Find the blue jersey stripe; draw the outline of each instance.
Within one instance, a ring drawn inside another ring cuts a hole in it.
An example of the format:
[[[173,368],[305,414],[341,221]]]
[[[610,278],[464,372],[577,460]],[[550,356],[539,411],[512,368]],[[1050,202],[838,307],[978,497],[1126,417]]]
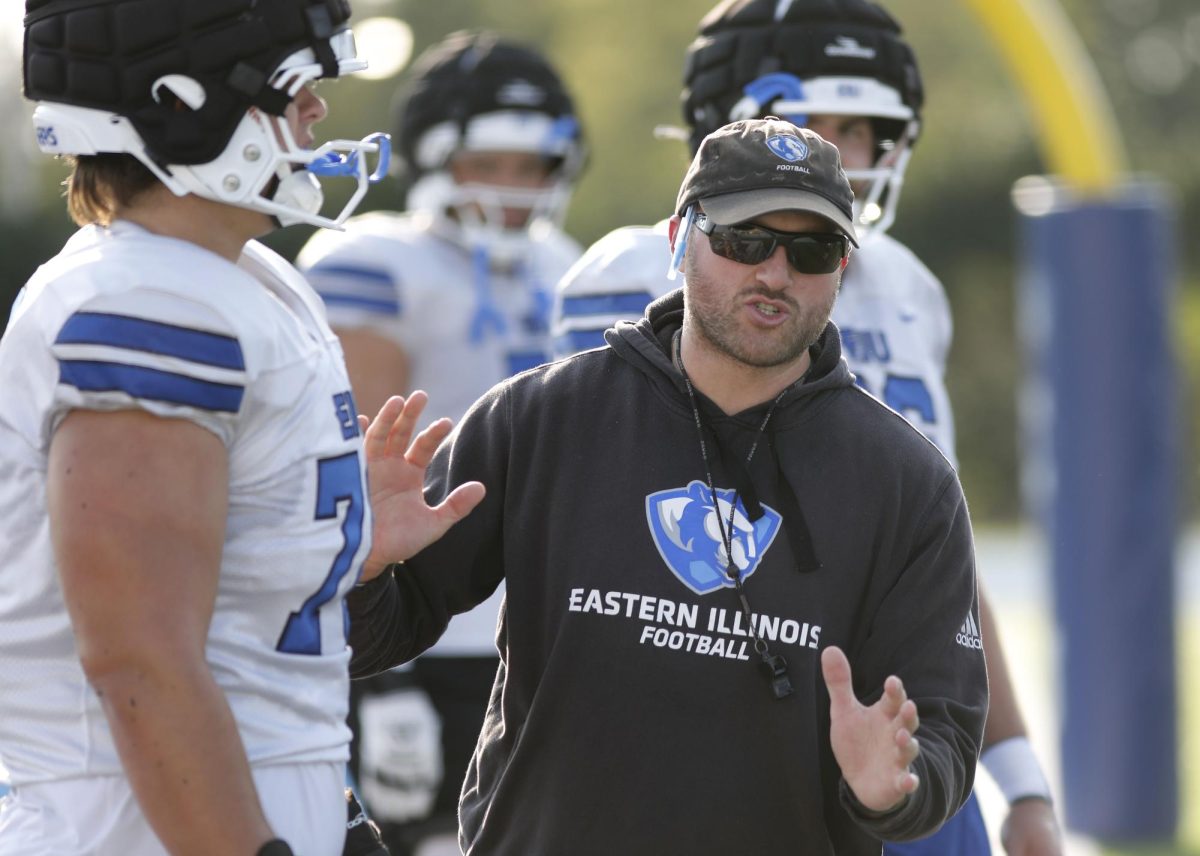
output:
[[[653,296],[645,291],[631,292],[573,297],[565,297],[562,306],[562,317],[572,317],[601,314],[616,315],[620,317],[635,319],[642,317]]]
[[[161,401],[213,411],[234,413],[238,411],[244,394],[244,386],[201,380],[178,374],[144,367],[117,363],[77,360],[62,360],[60,364],[60,382],[73,386],[82,391],[98,392],[121,391],[135,398]]]
[[[175,357],[201,364],[235,370],[245,370],[244,356],[238,340],[233,337],[125,315],[80,311],[69,317],[58,334],[55,344],[79,344],[102,345]]]
[[[332,265],[318,264],[305,273],[310,279],[325,277],[332,279],[348,279],[353,280],[358,284],[364,285],[379,289],[395,290],[396,284],[394,279],[387,271],[379,269],[345,265]]]
[[[606,345],[603,329],[591,329],[589,330],[573,330],[556,337],[556,353],[566,355]]]
[[[391,300],[371,298],[356,295],[327,293],[321,292],[320,296],[327,306],[357,308],[380,314],[395,316],[400,315],[400,303],[396,300]]]

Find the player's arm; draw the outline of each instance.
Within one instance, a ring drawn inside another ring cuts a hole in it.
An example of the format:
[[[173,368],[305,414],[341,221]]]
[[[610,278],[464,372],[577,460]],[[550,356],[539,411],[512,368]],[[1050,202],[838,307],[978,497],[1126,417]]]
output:
[[[990,703],[985,725],[982,759],[1009,801],[1010,809],[1002,830],[1002,841],[1008,856],[1059,856],[1062,852],[1061,834],[1054,814],[1049,788],[1040,766],[1029,745],[1025,723],[1019,708],[993,614],[982,584],[980,590],[980,622],[990,687]]]
[[[377,414],[390,397],[397,395],[408,395],[410,379],[408,356],[401,346],[391,338],[370,328],[334,328],[341,344],[358,412],[368,414]]]
[[[205,660],[205,644],[217,592],[228,500],[227,450],[216,436],[194,424],[133,411],[101,412],[75,410],[66,417],[52,438],[48,469],[48,503],[51,532],[63,590],[84,672],[100,699],[127,777],[149,823],[171,854],[252,854],[274,837],[262,811],[232,713]]]

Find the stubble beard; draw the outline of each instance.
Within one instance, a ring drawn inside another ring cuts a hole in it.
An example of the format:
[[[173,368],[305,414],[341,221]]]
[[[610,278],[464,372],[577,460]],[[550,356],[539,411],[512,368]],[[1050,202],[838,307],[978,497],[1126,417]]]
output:
[[[760,286],[744,289],[726,300],[721,295],[723,287],[698,272],[695,265],[689,265],[686,278],[689,316],[702,336],[715,350],[736,361],[755,368],[773,368],[795,362],[814,344],[824,331],[830,318],[838,289],[834,289],[826,300],[803,307],[790,297]],[[746,299],[753,294],[786,304],[792,316],[787,323],[771,330],[748,329],[740,319]]]

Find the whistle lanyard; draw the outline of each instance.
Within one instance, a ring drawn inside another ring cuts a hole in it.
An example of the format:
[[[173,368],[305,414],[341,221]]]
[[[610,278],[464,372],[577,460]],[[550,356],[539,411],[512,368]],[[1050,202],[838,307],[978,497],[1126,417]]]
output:
[[[701,453],[705,469],[706,483],[710,493],[726,560],[725,574],[733,582],[755,649],[766,672],[775,699],[783,699],[795,692],[787,673],[787,662],[782,656],[772,654],[754,622],[743,584],[742,574],[733,557],[733,544],[734,522],[739,499],[738,490],[734,491],[730,506],[728,521],[723,521],[708,453],[700,411],[692,383],[683,363],[681,353],[681,335],[674,336],[675,361],[684,380],[698,433]],[[759,426],[746,459],[748,468],[770,419],[780,401],[791,388],[790,384],[775,397]]]

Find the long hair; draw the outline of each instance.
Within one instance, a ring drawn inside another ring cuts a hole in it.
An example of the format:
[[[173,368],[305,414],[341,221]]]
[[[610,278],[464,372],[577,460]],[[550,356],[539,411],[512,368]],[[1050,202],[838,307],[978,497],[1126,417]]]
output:
[[[128,206],[141,194],[159,183],[157,178],[133,156],[126,154],[99,154],[67,157],[72,170],[65,182],[68,211],[74,221],[81,226],[92,224],[107,226],[111,224],[117,211]]]

